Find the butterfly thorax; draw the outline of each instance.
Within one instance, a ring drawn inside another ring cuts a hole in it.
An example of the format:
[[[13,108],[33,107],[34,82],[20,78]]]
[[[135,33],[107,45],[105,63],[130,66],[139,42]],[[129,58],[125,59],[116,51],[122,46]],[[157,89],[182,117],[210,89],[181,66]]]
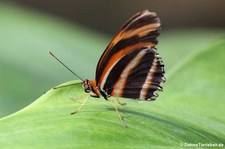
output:
[[[85,92],[91,94],[89,95],[96,98],[100,98],[100,94],[101,95],[99,91],[97,86],[96,85],[96,81],[94,80],[86,80],[88,79],[84,80],[82,86]]]
[[[86,80],[88,79],[84,80],[82,86],[85,92],[91,94],[89,95],[96,98],[100,98],[101,94],[107,101],[110,96],[111,95],[109,95],[104,91],[99,88],[96,84],[96,80]]]

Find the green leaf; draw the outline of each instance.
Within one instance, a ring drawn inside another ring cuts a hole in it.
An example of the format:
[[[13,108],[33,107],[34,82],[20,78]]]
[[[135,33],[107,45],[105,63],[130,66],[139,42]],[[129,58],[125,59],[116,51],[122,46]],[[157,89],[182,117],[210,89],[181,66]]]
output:
[[[225,113],[224,102],[225,97],[224,92],[225,84],[224,69],[221,67],[225,65],[224,56],[225,40],[220,40],[198,54],[194,55],[191,59],[173,74],[167,81],[165,85],[165,90],[155,102],[144,102],[127,99],[122,99],[123,102],[127,102],[127,106],[117,106],[120,112],[129,128],[124,128],[120,122],[111,103],[100,99],[90,98],[80,112],[74,115],[69,114],[79,107],[81,101],[75,102],[69,99],[79,97],[83,92],[80,81],[73,81],[62,85],[74,84],[73,85],[61,88],[51,90],[46,93],[29,106],[18,112],[0,120],[0,148],[88,148],[92,147],[99,148],[162,148],[180,148],[180,144],[191,143],[225,143],[225,132],[223,131],[225,127],[225,119],[222,113]]]
[[[102,98],[98,99],[90,97],[80,112],[74,115],[69,114],[77,109],[87,95],[86,93],[81,100],[73,101],[70,98],[77,98],[84,92],[79,81],[72,81],[61,85],[72,85],[65,87],[56,89],[52,89],[44,94],[30,105],[19,111],[4,118],[0,119],[0,148],[9,149],[20,148],[139,148],[185,148],[186,143],[225,143],[225,119],[224,115],[225,111],[225,96],[224,92],[225,86],[224,66],[225,42],[223,30],[203,30],[193,29],[191,30],[180,30],[168,32],[162,32],[160,38],[160,43],[158,47],[160,54],[163,58],[166,68],[167,81],[164,85],[164,90],[156,101],[152,102],[143,102],[130,99],[121,99],[122,102],[127,102],[126,106],[117,106],[128,127],[124,128],[120,122],[112,104]],[[0,7],[0,18],[4,29],[0,28],[1,33],[8,36],[0,36],[2,41],[7,41],[16,34],[23,33],[22,40],[16,38],[14,47],[11,43],[3,42],[1,52],[5,54],[0,56],[0,63],[5,73],[2,78],[6,75],[14,80],[12,81],[23,85],[9,90],[10,87],[14,87],[12,83],[1,88],[1,101],[6,95],[13,103],[19,92],[26,94],[28,90],[37,94],[36,90],[44,89],[42,81],[47,84],[48,80],[56,80],[65,75],[60,74],[60,67],[54,67],[55,63],[47,61],[48,56],[37,61],[33,56],[41,55],[50,49],[62,49],[65,51],[59,51],[60,55],[67,60],[66,63],[72,63],[77,62],[76,69],[90,79],[94,78],[94,73],[97,61],[105,46],[100,42],[104,37],[86,31],[82,28],[65,23],[61,20],[50,19],[44,15],[29,13],[26,13],[30,11],[14,8]],[[26,85],[32,78],[27,77],[26,72],[30,72],[30,76],[34,75],[41,76],[33,85]],[[12,54],[14,51],[8,50],[16,47],[20,48],[22,58]],[[19,16],[17,20],[10,20],[15,13]],[[44,87],[53,86],[57,82],[52,81]],[[28,34],[34,29],[37,34]],[[31,71],[34,66],[37,66],[37,71]],[[90,49],[90,47],[94,48],[87,52],[83,49]],[[22,24],[25,19],[30,23]],[[65,77],[64,80],[70,80],[70,78]],[[9,83],[3,79],[5,85]],[[19,71],[11,71],[15,69],[16,67]],[[30,67],[26,70],[23,66]],[[41,70],[39,66],[45,66]],[[12,108],[9,103],[8,109]],[[15,93],[10,98],[11,93]],[[46,34],[45,38],[41,35]],[[24,44],[23,41],[29,41]],[[14,72],[19,73],[13,75]],[[19,79],[22,83],[18,83]],[[83,44],[83,41],[88,44]]]

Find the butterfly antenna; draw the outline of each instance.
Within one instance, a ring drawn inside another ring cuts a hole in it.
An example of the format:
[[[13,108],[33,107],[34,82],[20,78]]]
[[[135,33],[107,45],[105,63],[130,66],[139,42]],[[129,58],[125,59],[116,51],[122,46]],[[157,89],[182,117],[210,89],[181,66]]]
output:
[[[50,51],[49,50],[49,54],[53,57],[59,62],[72,73],[81,80],[84,81],[81,77],[80,77],[68,67],[60,60]]]

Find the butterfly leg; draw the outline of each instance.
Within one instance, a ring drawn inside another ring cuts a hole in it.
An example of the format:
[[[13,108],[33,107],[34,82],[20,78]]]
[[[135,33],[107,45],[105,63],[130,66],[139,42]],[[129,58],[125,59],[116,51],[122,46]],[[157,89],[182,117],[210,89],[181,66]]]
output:
[[[70,115],[75,114],[80,111],[88,99],[89,97],[90,96],[86,97],[82,104],[80,106],[77,110],[71,113],[72,114]]]
[[[126,105],[128,103],[124,102],[120,102],[119,98],[116,97],[118,103],[122,106]]]
[[[86,92],[82,93],[80,97],[76,98],[72,98],[70,99],[75,101],[81,99],[84,95],[85,93]]]
[[[111,101],[116,111],[117,115],[121,122],[124,126],[124,127],[128,127],[127,126],[123,120],[123,119],[120,114],[118,110],[114,101],[109,99],[107,100]]]

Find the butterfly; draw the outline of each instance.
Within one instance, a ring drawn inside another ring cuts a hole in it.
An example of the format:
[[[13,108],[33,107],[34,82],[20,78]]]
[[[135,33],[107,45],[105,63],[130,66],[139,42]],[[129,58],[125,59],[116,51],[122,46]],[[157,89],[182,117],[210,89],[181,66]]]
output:
[[[101,56],[97,65],[96,72],[95,80],[84,80],[79,77],[83,82],[82,86],[85,92],[90,94],[90,96],[98,98],[102,96],[107,100],[112,96],[119,98],[119,97],[135,99],[139,100],[150,101],[155,100],[158,96],[157,91],[162,91],[161,83],[165,82],[164,72],[164,65],[161,58],[159,55],[155,46],[156,46],[158,42],[157,38],[159,35],[159,30],[161,25],[160,20],[156,13],[145,10],[136,14],[132,17],[121,27],[119,31],[109,44],[106,49]],[[122,123],[125,125],[117,109],[113,100],[109,100],[113,102],[115,108]],[[74,114],[80,110],[86,102],[88,98],[86,98],[80,107],[75,112],[71,113]],[[51,52],[50,54],[54,56]]]

